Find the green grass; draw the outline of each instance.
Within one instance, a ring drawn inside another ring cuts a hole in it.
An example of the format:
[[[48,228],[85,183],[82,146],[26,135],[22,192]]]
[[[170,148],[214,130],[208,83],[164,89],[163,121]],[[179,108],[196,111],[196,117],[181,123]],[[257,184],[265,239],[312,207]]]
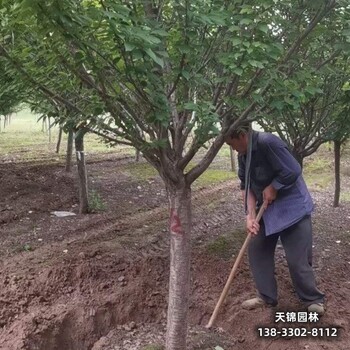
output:
[[[207,249],[208,253],[217,256],[224,258],[229,258],[233,255],[232,248],[232,240],[227,237],[223,236],[219,236],[216,240],[209,243],[208,242]]]
[[[3,157],[15,160],[17,162],[23,162],[39,160],[46,160],[63,161],[66,149],[67,135],[63,134],[61,145],[60,155],[55,154],[55,150],[58,137],[59,128],[55,126],[51,128],[51,142],[49,142],[49,132],[43,129],[42,121],[37,122],[39,115],[32,114],[29,110],[24,110],[12,116],[11,123],[4,128],[3,121],[0,134],[0,157]],[[111,148],[106,144],[97,136],[93,134],[87,134],[85,137],[85,149],[88,156],[96,154],[107,153],[122,155],[130,155],[134,154],[134,150],[130,147],[123,146],[119,146]]]
[[[205,187],[212,184],[218,183],[229,180],[232,180],[234,177],[233,173],[226,170],[216,169],[210,168],[202,174],[195,182],[195,187]],[[151,179],[157,176],[158,172],[149,164],[144,162],[138,163],[132,163],[125,165],[124,169],[129,175],[134,177],[140,181],[146,181]],[[193,165],[193,164],[186,169],[189,170]]]
[[[350,194],[348,191],[347,193],[345,189],[343,189],[342,191],[341,189],[340,198],[340,202],[350,202]]]
[[[220,149],[220,151],[218,153],[219,156],[222,157],[230,159],[231,155],[230,154],[230,150],[229,146],[225,145]]]
[[[303,172],[304,178],[309,188],[313,190],[321,190],[325,189],[330,186],[332,182],[334,177],[331,162],[331,160],[320,156],[314,156],[309,158],[307,158],[305,162]]]
[[[247,237],[243,231],[238,230],[232,233],[220,236],[213,241],[209,242],[206,246],[206,250],[209,254],[217,256],[224,259],[229,259],[239,250],[242,245],[244,240]]]
[[[96,190],[91,190],[89,193],[89,210],[94,213],[104,211],[106,210],[106,205],[101,196]]]
[[[163,350],[165,349],[164,346],[160,345],[156,345],[156,344],[154,345],[148,345],[142,348],[142,350]]]
[[[132,176],[136,179],[142,181],[146,181],[157,176],[158,174],[157,170],[154,168],[149,164],[145,162],[139,162],[137,163],[132,163],[126,164],[124,167],[124,172],[125,170],[128,174],[128,175]]]
[[[235,174],[229,171],[225,170],[210,168],[209,168],[196,180],[194,184],[199,187],[204,187],[209,185],[218,183],[230,180],[235,179]]]

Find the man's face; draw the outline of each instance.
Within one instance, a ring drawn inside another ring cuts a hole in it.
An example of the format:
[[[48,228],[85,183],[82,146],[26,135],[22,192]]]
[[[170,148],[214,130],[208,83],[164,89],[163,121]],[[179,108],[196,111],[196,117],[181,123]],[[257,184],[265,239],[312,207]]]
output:
[[[226,139],[226,143],[230,146],[240,154],[246,154],[247,150],[247,135],[242,133],[237,137],[239,138],[232,138],[230,137]]]

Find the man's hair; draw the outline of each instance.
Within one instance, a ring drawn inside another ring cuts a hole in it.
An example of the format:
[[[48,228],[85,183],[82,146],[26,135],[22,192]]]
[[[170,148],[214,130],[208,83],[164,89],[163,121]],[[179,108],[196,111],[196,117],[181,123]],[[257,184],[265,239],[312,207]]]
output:
[[[247,134],[251,129],[251,123],[249,122],[244,122],[236,127],[228,136],[232,139],[234,138],[238,139],[241,134]]]

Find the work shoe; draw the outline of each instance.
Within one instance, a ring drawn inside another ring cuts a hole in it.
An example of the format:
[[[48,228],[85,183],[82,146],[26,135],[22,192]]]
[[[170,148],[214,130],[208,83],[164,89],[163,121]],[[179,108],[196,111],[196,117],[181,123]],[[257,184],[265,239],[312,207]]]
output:
[[[265,301],[261,298],[260,297],[256,297],[248,300],[245,300],[241,305],[243,309],[250,310],[252,310],[262,306],[266,305]]]
[[[321,316],[324,315],[325,311],[324,304],[322,303],[315,303],[308,306],[308,312],[315,312],[319,315]]]

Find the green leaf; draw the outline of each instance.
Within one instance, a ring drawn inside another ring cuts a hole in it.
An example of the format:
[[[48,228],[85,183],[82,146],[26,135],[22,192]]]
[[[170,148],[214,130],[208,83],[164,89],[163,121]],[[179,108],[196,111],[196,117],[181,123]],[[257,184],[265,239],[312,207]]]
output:
[[[233,26],[230,26],[228,30],[230,31],[228,32],[233,32],[241,30],[240,29],[240,27],[235,25],[231,25]]]
[[[305,89],[305,91],[309,93],[309,94],[313,96],[314,95],[318,93],[322,93],[322,90],[320,88],[309,86],[308,85]]]
[[[262,64],[263,63],[255,60],[248,60],[248,63],[252,66],[254,67],[263,69],[264,67],[264,65]]]
[[[240,20],[240,24],[243,25],[248,25],[252,23],[253,21],[252,19],[248,18],[244,18]]]
[[[84,59],[84,53],[80,51],[77,51],[74,55],[75,59],[78,61],[80,61]]]
[[[197,104],[196,104],[192,102],[188,102],[184,104],[184,109],[187,110],[193,111],[197,110],[197,106],[198,108]]]
[[[177,46],[178,50],[182,53],[186,53],[184,54],[191,52],[191,47],[189,45],[183,44],[181,44]]]
[[[167,37],[168,35],[168,34],[165,30],[161,29],[156,29],[151,33],[158,35],[162,37]]]
[[[250,14],[254,13],[254,11],[252,7],[247,5],[243,5],[241,10],[240,13],[241,14]]]
[[[268,33],[268,26],[265,24],[261,24],[256,27],[261,31],[265,33]]]
[[[135,47],[135,45],[130,43],[125,43],[124,45],[126,53],[127,52],[131,52]]]
[[[155,62],[163,68],[164,67],[164,63],[163,59],[155,55],[155,53],[149,48],[148,47],[145,51],[149,57],[151,57],[154,62]]]
[[[155,36],[148,33],[148,32],[145,27],[144,31],[140,28],[134,28],[133,28],[131,33],[130,31],[130,35],[133,35],[137,37],[143,41],[150,44],[160,44],[161,42],[161,40]]]
[[[342,87],[342,91],[350,91],[350,83],[348,82],[346,82]]]
[[[133,58],[137,60],[141,59],[143,57],[143,53],[140,49],[136,49],[132,51]]]
[[[237,67],[232,70],[236,75],[241,76],[243,73],[243,69],[239,67]]]
[[[350,36],[350,29],[347,29],[343,31],[343,35],[348,36]]]
[[[274,108],[275,108],[280,111],[283,110],[284,106],[284,103],[281,101],[274,101],[271,103],[271,107]]]
[[[185,70],[183,70],[182,69],[181,74],[186,80],[190,80],[191,77],[189,72]]]
[[[239,38],[236,37],[232,39],[231,42],[233,46],[236,46],[241,44],[242,42],[243,41]]]

